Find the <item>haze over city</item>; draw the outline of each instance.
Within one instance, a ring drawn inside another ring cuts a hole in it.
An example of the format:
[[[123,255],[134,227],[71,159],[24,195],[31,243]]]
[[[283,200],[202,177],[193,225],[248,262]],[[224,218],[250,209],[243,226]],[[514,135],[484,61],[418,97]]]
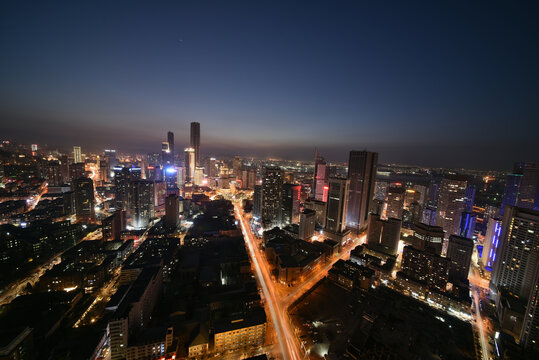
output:
[[[187,144],[188,123],[194,121],[204,122],[206,150],[245,155],[311,159],[315,145],[325,151],[329,160],[344,162],[347,148],[372,149],[381,153],[381,161],[436,166],[509,169],[514,158],[525,159],[537,150],[539,81],[538,6],[536,2],[505,3],[501,2],[456,3],[452,2],[384,3],[341,2],[338,7],[325,1],[295,2],[119,2],[33,2],[7,1],[0,4],[1,42],[0,67],[0,118],[3,136],[22,142],[42,141],[66,148],[77,142],[94,151],[113,145],[121,151],[152,151],[163,130],[176,131],[178,140]]]

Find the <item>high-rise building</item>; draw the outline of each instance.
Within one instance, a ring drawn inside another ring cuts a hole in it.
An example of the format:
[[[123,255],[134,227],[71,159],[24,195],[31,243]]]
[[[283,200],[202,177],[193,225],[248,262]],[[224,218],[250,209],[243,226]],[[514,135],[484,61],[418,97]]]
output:
[[[256,185],[254,186],[253,197],[253,218],[260,220],[262,215],[262,210],[261,212],[262,204],[262,186],[260,185]]]
[[[184,162],[185,172],[185,181],[188,182],[192,182],[194,179],[195,172],[196,166],[196,150],[191,147],[184,150],[185,154]]]
[[[164,222],[166,226],[175,228],[178,226],[180,221],[179,216],[179,198],[177,194],[171,194],[166,197],[165,204],[165,213]]]
[[[436,215],[436,225],[442,227],[445,231],[445,238],[447,238],[453,234],[459,234],[460,223],[462,212],[465,211],[467,202],[466,193],[468,180],[464,177],[455,175],[447,175],[441,182]]]
[[[235,156],[233,160],[233,173],[235,178],[237,179],[241,179],[242,177],[242,158],[239,156]]]
[[[130,183],[129,200],[130,217],[132,226],[136,228],[143,228],[147,227],[154,216],[154,195],[153,182],[146,180],[135,180]]]
[[[283,184],[282,207],[281,211],[282,217],[282,224],[285,225],[291,224],[295,224],[299,222],[300,203],[301,190],[301,186],[293,184],[286,183]]]
[[[175,162],[175,150],[174,137],[174,133],[171,131],[170,130],[167,134],[167,141],[169,145],[170,156],[172,164],[176,163]]]
[[[539,264],[539,212],[523,208],[515,207],[508,205],[505,209],[503,217],[502,232],[491,278],[491,287],[496,290],[505,290],[514,295],[522,299],[527,299],[532,289],[532,283]]]
[[[262,182],[262,205],[261,209],[262,215],[262,223],[264,228],[267,229],[271,228],[275,226],[280,226],[282,217],[282,203],[283,181],[283,174],[281,168],[266,167],[264,170]]]
[[[539,163],[518,163],[514,165],[517,173],[522,173],[517,203],[516,205],[519,207],[536,210],[539,210]]]
[[[76,179],[85,176],[85,164],[81,162],[82,163],[74,163],[69,166],[69,178],[71,182]]]
[[[74,164],[81,163],[82,163],[82,159],[81,148],[80,146],[74,146],[73,149],[73,157],[74,161],[73,162]]]
[[[316,212],[316,227],[323,228],[325,227],[326,212],[327,206],[327,202],[310,199],[308,199],[304,204],[304,208],[312,210]]]
[[[524,316],[524,321],[520,337],[520,342],[525,349],[536,352],[539,352],[539,266],[537,266],[534,278],[531,284],[532,285]]]
[[[519,193],[520,185],[522,178],[522,174],[513,174],[507,174],[505,185],[501,208],[501,215],[503,215],[504,208],[506,205],[515,206],[517,202]]]
[[[374,152],[360,151],[351,151],[348,163],[348,177],[350,185],[348,207],[346,217],[346,226],[351,229],[362,229],[367,226],[368,214],[374,194],[377,168],[378,154]]]
[[[403,250],[401,270],[407,275],[417,280],[424,281],[428,286],[432,286],[442,291],[445,291],[449,278],[449,274],[451,263],[450,259],[440,256],[429,251],[422,251],[410,246],[405,246]]]
[[[73,188],[75,199],[75,210],[76,216],[78,221],[91,221],[95,219],[95,206],[94,189],[93,180],[89,178],[81,177],[80,178],[73,180]]]
[[[117,210],[111,215],[106,218],[102,221],[102,229],[103,237],[104,241],[117,241],[121,240],[121,231],[126,230],[126,212],[122,210]]]
[[[200,166],[200,123],[196,122],[191,122],[190,127],[190,147],[194,149],[195,157],[195,167]]]
[[[202,167],[199,167],[195,168],[193,183],[198,186],[203,186],[204,184],[204,168]]]
[[[402,223],[401,219],[389,218],[387,221],[381,220],[380,215],[371,213],[370,212],[368,220],[367,247],[373,250],[385,253],[391,255],[397,255]]]
[[[451,260],[450,279],[453,282],[462,282],[467,280],[470,267],[474,244],[472,239],[467,238],[455,235],[449,237],[447,253],[446,257]]]
[[[47,177],[47,182],[49,186],[58,186],[64,183],[64,180],[60,163],[57,161],[51,161],[49,162],[48,162],[46,167],[47,171],[46,175]]]
[[[471,239],[473,239],[474,235],[477,218],[477,214],[473,213],[474,212],[464,211],[461,216],[459,236]]]
[[[440,255],[442,251],[443,242],[444,236],[444,232],[442,228],[438,226],[431,226],[427,224],[421,223],[415,223],[414,226],[414,231],[412,239],[412,246],[416,249],[423,251],[424,250],[428,250],[435,254]]]
[[[115,195],[115,208],[127,210],[129,202],[129,184],[131,180],[131,174],[128,168],[118,166],[113,168],[114,176],[114,183],[115,187],[114,191]]]
[[[386,217],[391,218],[402,219],[403,214],[404,200],[406,192],[404,186],[389,186],[387,193],[387,201],[386,199],[387,204]]]
[[[299,238],[305,240],[311,239],[315,232],[316,216],[316,211],[308,209],[304,209],[300,214],[299,227]]]
[[[334,233],[341,233],[345,230],[347,222],[347,214],[348,208],[350,180],[336,177],[329,177],[329,188],[326,212],[325,230]]]
[[[165,169],[169,166],[172,165],[170,149],[170,144],[167,142],[162,142],[161,153],[162,159],[162,163]]]
[[[327,201],[327,190],[329,189],[327,181],[328,173],[327,165],[323,157],[319,155],[318,151],[319,150],[315,149],[315,160],[314,173],[313,194],[313,198],[318,201]]]
[[[216,162],[216,158],[209,158],[207,161],[207,167],[206,172],[209,178],[214,178],[218,176],[218,171]]]
[[[490,218],[488,221],[486,233],[484,240],[482,253],[481,258],[481,262],[486,270],[492,271],[493,265],[495,261],[496,257],[496,253],[499,245],[502,227],[502,220],[498,218]]]

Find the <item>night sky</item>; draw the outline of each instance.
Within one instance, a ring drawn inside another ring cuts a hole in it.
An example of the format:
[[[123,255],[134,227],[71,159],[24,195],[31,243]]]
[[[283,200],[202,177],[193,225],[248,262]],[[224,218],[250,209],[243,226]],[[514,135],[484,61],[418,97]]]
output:
[[[63,2],[8,0],[0,2],[0,137],[26,143],[45,143],[68,147],[79,144],[88,151],[114,147],[119,151],[158,151],[168,129],[175,132],[178,149],[188,144],[189,121],[201,122],[202,154],[272,155],[300,159],[311,159],[316,145],[329,160],[345,162],[349,149],[368,149],[380,152],[380,161],[437,166],[509,169],[516,160],[538,161],[539,149],[539,2],[511,1],[414,1],[320,1],[171,2],[159,1],[69,1]]]

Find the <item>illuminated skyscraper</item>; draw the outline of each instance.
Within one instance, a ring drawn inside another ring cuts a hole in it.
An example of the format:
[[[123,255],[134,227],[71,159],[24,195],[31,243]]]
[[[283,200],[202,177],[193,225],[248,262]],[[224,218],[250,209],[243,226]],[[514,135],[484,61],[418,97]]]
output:
[[[267,229],[281,225],[282,211],[283,174],[281,168],[266,167],[264,170],[262,182],[262,205],[261,209],[262,215],[262,223],[264,228]]]
[[[174,134],[171,130],[167,134],[167,141],[169,145],[170,157],[172,161],[173,165],[174,164],[175,156]]]
[[[127,210],[129,202],[129,184],[131,180],[131,174],[128,168],[120,167],[118,166],[113,168],[115,190],[114,188],[115,198],[115,208]]]
[[[473,239],[477,217],[476,213],[466,211],[464,212],[463,212],[461,216],[459,236],[471,239]]]
[[[164,222],[166,226],[175,228],[178,226],[180,221],[179,216],[179,198],[177,194],[171,194],[166,197],[165,204],[165,213]]]
[[[256,185],[254,186],[253,197],[253,217],[257,220],[261,219],[262,211],[261,212],[262,204],[262,186],[260,185]]]
[[[287,183],[283,185],[282,207],[281,211],[282,215],[282,224],[285,225],[294,223],[295,224],[299,222],[300,200],[301,186]]]
[[[373,250],[392,255],[396,255],[398,251],[398,247],[402,223],[401,219],[390,218],[386,221],[381,220],[380,215],[369,213],[367,240],[367,247]]]
[[[81,163],[82,163],[82,159],[81,148],[80,146],[74,146],[73,149],[73,154],[74,164]]]
[[[320,156],[317,149],[315,149],[315,162],[314,173],[313,194],[313,198],[318,201],[327,201],[327,193],[328,187],[327,178],[328,176],[327,165],[322,156]]]
[[[481,262],[487,271],[492,271],[493,266],[496,259],[496,253],[499,245],[502,227],[502,220],[497,218],[490,218],[488,221],[486,234],[484,240],[482,253],[481,258]]]
[[[497,251],[491,278],[491,285],[498,290],[504,289],[522,299],[527,299],[532,289],[532,281],[539,265],[539,212],[523,208],[515,207],[508,205],[505,209],[503,218],[502,233]]]
[[[466,209],[467,197],[466,199],[467,179],[463,177],[455,175],[447,175],[441,182],[436,215],[436,225],[442,227],[445,231],[445,238],[447,238],[453,234],[459,234],[461,217],[462,213]]]
[[[330,232],[335,233],[341,233],[345,230],[347,221],[347,215],[349,195],[349,190],[350,180],[341,178],[331,177],[329,179],[329,188],[326,214],[325,229]]]
[[[164,166],[165,170],[167,166],[172,164],[171,159],[170,146],[168,142],[162,142],[161,152],[163,168]]]
[[[316,218],[316,211],[308,209],[304,209],[300,214],[299,227],[299,231],[298,235],[300,239],[307,240],[311,239],[315,232]]]
[[[450,279],[453,282],[457,282],[466,281],[468,277],[474,245],[472,239],[467,238],[455,235],[449,237],[447,253],[446,257],[451,260]]]
[[[416,249],[423,251],[424,250],[428,250],[433,253],[440,255],[442,251],[442,248],[444,236],[444,232],[442,228],[437,226],[431,226],[427,224],[422,223],[418,223],[414,225],[414,231],[412,239],[412,246]]]
[[[186,148],[184,151],[185,155],[184,159],[185,175],[185,180],[186,182],[190,182],[194,181],[194,178],[196,166],[196,150],[193,148]]]
[[[377,166],[378,154],[374,152],[360,151],[351,151],[349,156],[348,167],[348,177],[350,185],[348,205],[346,217],[346,226],[351,229],[362,229],[367,226],[368,214],[374,195]]]
[[[154,195],[153,182],[145,180],[135,180],[130,183],[129,196],[129,207],[132,227],[143,228],[147,227],[154,216]]]
[[[92,179],[84,177],[81,177],[73,180],[73,188],[75,199],[75,208],[76,216],[78,221],[91,221],[95,219],[95,210],[94,187]]]
[[[402,219],[404,203],[404,200],[406,192],[404,187],[399,185],[391,186],[387,189],[387,210],[386,217],[389,218]]]
[[[233,173],[235,178],[237,179],[241,179],[242,177],[242,158],[239,156],[235,156],[233,160]],[[244,183],[244,187],[246,186]]]
[[[196,122],[191,122],[190,127],[190,147],[194,149],[195,155],[195,165],[193,166],[197,167],[200,166],[200,123]]]
[[[517,163],[515,166],[515,172],[522,173],[522,179],[521,179],[518,197],[517,206],[529,209],[539,210],[539,163]]]

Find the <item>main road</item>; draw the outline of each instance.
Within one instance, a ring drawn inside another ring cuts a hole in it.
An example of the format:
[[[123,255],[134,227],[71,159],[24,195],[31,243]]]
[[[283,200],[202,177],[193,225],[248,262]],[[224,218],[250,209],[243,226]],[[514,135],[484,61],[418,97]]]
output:
[[[286,313],[288,307],[325,276],[334,263],[340,259],[348,257],[350,249],[365,239],[364,235],[360,240],[356,239],[348,244],[341,253],[334,257],[327,263],[323,265],[319,265],[309,274],[307,279],[297,286],[292,288],[284,287],[272,280],[270,266],[257,247],[258,242],[250,229],[249,223],[238,203],[234,203],[235,213],[237,219],[240,223],[242,230],[249,252],[251,260],[254,266],[257,279],[263,292],[272,322],[275,328],[280,351],[284,359],[301,359],[306,357],[300,349],[299,341],[296,341],[295,334]]]

